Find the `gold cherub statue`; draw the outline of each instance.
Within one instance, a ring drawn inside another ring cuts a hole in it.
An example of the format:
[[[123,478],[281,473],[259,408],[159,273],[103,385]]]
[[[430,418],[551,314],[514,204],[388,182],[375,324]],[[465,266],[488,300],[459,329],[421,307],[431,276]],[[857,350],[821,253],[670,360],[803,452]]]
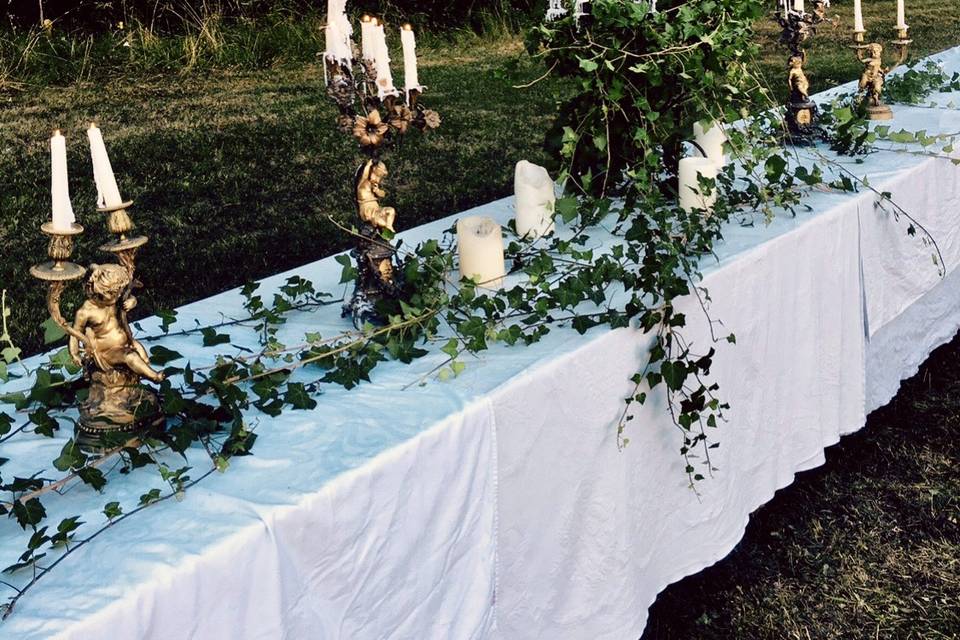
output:
[[[789,63],[789,69],[788,80],[790,91],[790,101],[797,104],[808,102],[810,84],[808,79],[805,74],[803,67],[805,60],[805,53],[801,56],[791,56]]]
[[[357,186],[357,200],[360,220],[372,226],[377,230],[387,230],[395,233],[396,212],[393,207],[380,207],[379,199],[387,197],[387,193],[382,187],[382,181],[389,175],[386,165],[381,161],[371,159],[366,162],[363,168]]]
[[[859,83],[859,90],[864,93],[866,98],[869,102],[869,106],[878,107],[882,105],[881,99],[885,78],[887,72],[883,67],[883,46],[877,43],[872,43],[865,47],[863,60],[864,70]]]
[[[89,385],[88,395],[80,405],[80,418],[77,428],[77,442],[85,449],[102,450],[106,444],[102,437],[107,434],[131,435],[154,424],[161,424],[163,420],[156,394],[139,383],[145,379],[160,384],[164,379],[163,374],[155,371],[149,364],[149,356],[141,343],[133,338],[126,314],[136,306],[137,300],[129,293],[134,279],[127,267],[118,264],[92,265],[84,287],[87,299],[77,312],[72,326],[68,325],[70,355],[77,364],[83,366]]]
[[[84,288],[88,299],[76,313],[73,327],[77,333],[86,336],[82,354],[78,338],[71,334],[68,350],[76,364],[94,368],[104,374],[125,368],[137,376],[158,383],[163,381],[164,376],[151,368],[148,355],[142,344],[133,338],[124,315],[136,307],[138,301],[132,295],[124,296],[133,281],[126,267],[114,264],[102,265],[91,265],[90,274]]]

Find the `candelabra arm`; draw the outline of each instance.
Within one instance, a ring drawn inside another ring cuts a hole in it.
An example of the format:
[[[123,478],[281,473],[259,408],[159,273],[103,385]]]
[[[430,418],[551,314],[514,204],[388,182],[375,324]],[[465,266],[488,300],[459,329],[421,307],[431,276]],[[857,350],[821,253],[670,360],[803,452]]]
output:
[[[897,50],[898,54],[895,63],[885,71],[888,74],[894,71],[905,63],[909,53],[909,46],[912,42],[912,40],[906,40],[902,41],[894,41],[893,43]]]
[[[61,299],[68,283],[64,281],[52,282],[48,285],[47,299],[47,308],[51,318],[69,337],[71,342],[76,341],[82,343],[86,343],[86,336],[82,333],[73,328],[72,324],[66,320],[62,313],[61,306]],[[75,350],[71,347],[71,354]]]

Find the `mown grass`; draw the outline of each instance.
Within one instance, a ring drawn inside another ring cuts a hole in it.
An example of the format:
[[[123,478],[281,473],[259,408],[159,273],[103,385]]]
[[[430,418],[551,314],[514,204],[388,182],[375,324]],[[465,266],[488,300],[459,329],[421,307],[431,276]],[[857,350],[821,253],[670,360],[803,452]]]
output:
[[[960,455],[960,338],[935,352],[918,375],[904,384],[895,402],[871,416],[865,429],[828,451],[826,466],[802,475],[753,516],[746,535],[734,552],[720,563],[665,590],[654,605],[643,640],[728,640],[733,638],[790,640],[850,639],[943,640],[960,637]]]

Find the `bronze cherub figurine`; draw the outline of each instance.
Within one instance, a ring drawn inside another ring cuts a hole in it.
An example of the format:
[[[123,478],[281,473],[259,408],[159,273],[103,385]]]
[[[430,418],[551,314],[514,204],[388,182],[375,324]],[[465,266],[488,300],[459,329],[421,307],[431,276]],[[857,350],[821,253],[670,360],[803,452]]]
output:
[[[356,246],[352,253],[359,271],[352,299],[344,306],[343,315],[352,317],[355,325],[359,328],[368,322],[376,323],[380,320],[376,310],[376,304],[380,299],[397,297],[400,289],[394,267],[396,249],[384,239],[383,232],[395,233],[396,213],[395,208],[382,206],[379,200],[388,196],[383,187],[383,181],[389,174],[386,165],[378,159],[368,159],[358,170],[356,180],[356,196],[360,231]]]
[[[151,367],[148,354],[142,344],[133,337],[126,314],[137,306],[137,299],[130,294],[134,278],[122,264],[91,265],[84,288],[87,299],[77,312],[70,331],[69,352],[75,363],[82,366],[90,386],[88,397],[81,403],[78,440],[82,445],[95,448],[99,445],[101,436],[108,433],[131,433],[143,420],[156,412],[158,402],[155,394],[139,384],[144,379],[157,383],[163,382],[164,376]]]
[[[876,108],[882,105],[882,94],[887,70],[883,68],[883,47],[878,43],[871,43],[864,48],[864,54],[861,61],[865,66],[859,82],[859,90],[867,102],[867,106]]]

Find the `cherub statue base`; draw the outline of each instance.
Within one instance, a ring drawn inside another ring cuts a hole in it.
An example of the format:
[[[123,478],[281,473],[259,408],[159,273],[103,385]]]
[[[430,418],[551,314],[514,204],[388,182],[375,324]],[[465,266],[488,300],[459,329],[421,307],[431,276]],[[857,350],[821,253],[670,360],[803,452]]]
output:
[[[79,407],[80,418],[75,428],[75,439],[83,451],[98,452],[110,447],[122,445],[125,440],[146,435],[164,424],[164,418],[160,411],[157,393],[140,384],[140,377],[128,370],[115,369],[109,372],[93,371],[88,375],[89,391],[87,398]]]

